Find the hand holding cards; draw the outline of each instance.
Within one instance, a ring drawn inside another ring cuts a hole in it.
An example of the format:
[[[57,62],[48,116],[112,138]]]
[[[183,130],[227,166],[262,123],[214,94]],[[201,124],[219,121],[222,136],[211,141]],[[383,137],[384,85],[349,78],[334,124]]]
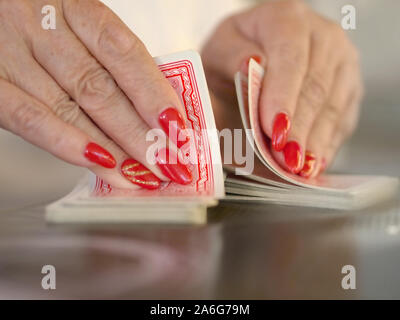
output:
[[[180,184],[173,182],[164,182],[157,190],[151,190],[144,188],[133,190],[124,190],[115,188],[93,174],[89,176],[89,182],[85,180],[67,197],[47,207],[47,220],[54,222],[117,222],[124,221],[147,222],[205,222],[207,206],[216,205],[216,199],[224,197],[224,182],[218,140],[211,103],[200,57],[196,52],[188,51],[181,53],[173,54],[155,59],[161,71],[169,81],[185,108],[186,126],[191,136],[190,142],[184,144],[180,149],[181,158],[174,160],[185,162],[189,168],[192,176],[192,181],[188,184]],[[156,137],[157,131],[148,133],[150,139]],[[153,146],[157,148],[157,140]]]
[[[264,70],[255,60],[250,59],[247,76],[239,72],[235,76],[235,83],[242,122],[247,137],[257,156],[254,166],[254,171],[250,173],[238,169],[228,165],[224,165],[229,172],[225,185],[228,195],[225,200],[234,201],[249,201],[273,203],[340,209],[359,209],[391,197],[396,193],[398,186],[398,178],[375,176],[329,175],[325,174],[313,179],[307,179],[295,174],[290,173],[281,168],[272,155],[271,148],[271,143],[261,129],[259,117],[258,104]],[[241,177],[234,176],[234,172],[241,173]]]

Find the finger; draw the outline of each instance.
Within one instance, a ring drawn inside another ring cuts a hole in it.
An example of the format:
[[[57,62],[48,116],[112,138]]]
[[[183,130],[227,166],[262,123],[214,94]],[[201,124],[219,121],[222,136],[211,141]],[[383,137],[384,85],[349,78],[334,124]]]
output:
[[[313,172],[314,169],[318,164],[315,154],[308,150],[306,150],[304,158],[304,164],[301,171],[300,170],[299,175],[306,178],[310,178],[310,174],[309,176],[308,174],[309,171]],[[274,158],[280,166],[284,168],[286,165],[285,160],[285,155],[281,152],[276,151],[272,149],[271,150],[272,154]],[[288,141],[289,147],[291,142],[289,142]]]
[[[155,154],[151,155],[146,152],[152,145],[153,141],[147,141],[146,136],[150,129],[137,112],[129,100],[116,84],[111,76],[90,54],[73,33],[69,31],[67,26],[60,25],[60,34],[50,32],[37,39],[33,39],[35,57],[76,102],[83,108],[94,122],[114,141],[133,158],[145,166],[160,178],[164,180],[171,179],[180,184],[181,180],[174,180],[175,176],[165,176],[164,163],[158,163]],[[189,175],[186,170],[187,177],[185,181],[189,180]],[[69,50],[64,50],[65,46],[69,46]],[[62,59],[63,63],[57,61]]]
[[[296,104],[299,95],[302,82],[308,65],[309,47],[309,37],[308,30],[300,26],[296,34],[286,31],[282,34],[276,36],[279,40],[274,39],[271,43],[264,44],[266,52],[268,52],[266,72],[263,82],[263,86],[260,98],[260,110],[261,124],[265,133],[271,138],[272,147],[277,151],[283,150],[290,130],[291,120],[295,112]]]
[[[311,171],[316,164],[315,157],[312,150],[306,150],[307,141],[314,122],[321,110],[328,100],[338,62],[334,57],[330,58],[332,50],[332,45],[329,39],[321,37],[318,33],[312,37],[308,70],[303,80],[295,111],[292,121],[292,126],[287,140],[291,142],[284,150],[286,168],[293,173],[297,173],[305,166],[303,173]],[[301,150],[297,153],[291,152],[292,149]]]
[[[360,90],[356,90],[350,99],[351,101],[348,108],[346,108],[346,112],[344,115],[344,121],[339,122],[335,131],[340,133],[333,137],[325,152],[326,156],[326,164],[327,166],[331,165],[342,144],[349,138],[354,131],[357,125],[359,117],[360,106],[360,102],[362,94]]]
[[[63,121],[81,130],[89,135],[92,141],[95,141],[108,150],[114,157],[117,163],[121,163],[129,157],[124,151],[111,140],[99,129],[67,94],[29,54],[22,54],[20,51],[19,56],[18,63],[9,57],[2,54],[3,61],[7,61],[8,68],[10,69],[8,81],[12,83],[41,102],[46,105]],[[97,166],[91,169],[95,174],[112,185],[117,188],[126,188],[130,189],[134,186],[122,176],[117,167],[112,170]]]
[[[0,126],[20,136],[29,142],[51,153],[57,157],[72,164],[89,168],[93,168],[98,165],[111,169],[116,166],[116,162],[112,155],[106,150],[92,141],[89,136],[80,130],[72,126],[65,123],[53,114],[49,108],[33,97],[27,94],[12,84],[0,78]]]
[[[317,160],[317,164],[314,168],[302,173],[303,176],[312,177],[316,176],[320,172],[320,167],[328,165],[328,152],[330,163],[332,155],[336,150],[338,143],[342,141],[342,134],[344,139],[353,129],[355,125],[350,126],[348,115],[353,108],[357,108],[357,104],[351,101],[355,95],[359,82],[357,78],[358,68],[352,64],[345,64],[338,68],[331,92],[330,98],[314,122],[308,139],[306,149],[312,152]]]
[[[64,1],[64,15],[71,29],[96,58],[111,74],[116,81],[118,85],[133,103],[137,111],[150,127],[163,129],[174,141],[179,147],[187,142],[188,136],[184,140],[177,141],[176,137],[186,128],[185,119],[185,111],[178,97],[164,76],[143,44],[117,16],[101,2],[90,0],[73,0],[68,2]],[[91,12],[90,20],[84,12]],[[169,125],[173,126],[173,132],[169,133]]]

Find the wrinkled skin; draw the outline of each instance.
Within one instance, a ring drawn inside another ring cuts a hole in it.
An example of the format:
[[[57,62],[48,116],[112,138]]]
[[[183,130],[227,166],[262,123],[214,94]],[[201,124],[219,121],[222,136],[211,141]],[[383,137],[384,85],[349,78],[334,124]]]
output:
[[[298,0],[267,2],[249,10],[230,17],[221,23],[205,45],[202,52],[206,73],[212,93],[217,121],[219,128],[227,127],[240,128],[240,120],[236,114],[235,120],[228,119],[224,114],[233,114],[237,104],[232,79],[238,70],[245,72],[248,59],[256,55],[267,72],[263,82],[260,100],[260,117],[262,129],[267,136],[271,138],[275,116],[281,112],[287,113],[292,124],[286,141],[296,141],[302,149],[301,166],[303,168],[306,151],[310,151],[316,156],[316,165],[310,176],[315,178],[325,166],[330,164],[342,143],[349,137],[356,128],[363,89],[360,72],[358,52],[340,26],[317,14],[302,1]],[[288,169],[282,152],[273,151],[273,155],[283,168]]]

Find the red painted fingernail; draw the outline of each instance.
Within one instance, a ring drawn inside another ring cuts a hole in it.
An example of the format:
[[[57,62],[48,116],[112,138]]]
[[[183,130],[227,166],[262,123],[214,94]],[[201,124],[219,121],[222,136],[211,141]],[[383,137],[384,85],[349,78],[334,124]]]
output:
[[[315,169],[316,163],[317,163],[315,155],[311,152],[310,151],[306,151],[304,165],[302,169],[299,173],[299,175],[305,178],[309,178],[311,176]]]
[[[112,155],[106,150],[97,144],[95,143],[89,143],[86,147],[84,154],[85,157],[90,161],[98,164],[106,168],[114,168],[116,165],[116,161]]]
[[[261,57],[258,55],[254,55],[252,56],[247,60],[247,64],[249,64],[250,60],[251,59],[255,60],[258,64],[261,64]]]
[[[178,157],[175,152],[171,151],[167,148],[159,150],[156,156],[157,163],[163,174],[169,178],[176,183],[185,185],[192,182],[192,175],[190,171],[187,166],[179,162]]]
[[[290,128],[290,120],[287,114],[285,113],[278,113],[275,117],[273,125],[272,138],[271,140],[273,149],[277,151],[282,151],[286,144],[287,139]]]
[[[262,60],[261,57],[257,55],[254,55],[249,57],[242,62],[240,70],[243,74],[247,75],[248,73],[249,64],[251,59],[255,60],[260,65]]]
[[[121,166],[121,171],[124,177],[128,180],[134,184],[138,185],[143,188],[151,190],[158,189],[160,186],[161,180],[156,176],[147,168],[143,165],[137,161],[133,159],[126,159]]]
[[[179,148],[185,144],[190,140],[189,136],[185,134],[182,130],[185,130],[186,128],[185,120],[181,114],[177,109],[171,107],[163,111],[159,116],[159,122],[161,126],[164,131],[168,136],[177,146]],[[185,138],[180,137],[181,132]]]
[[[294,141],[289,141],[286,145],[283,151],[286,164],[291,173],[297,174],[301,169],[302,159],[302,155],[301,148],[298,143]]]

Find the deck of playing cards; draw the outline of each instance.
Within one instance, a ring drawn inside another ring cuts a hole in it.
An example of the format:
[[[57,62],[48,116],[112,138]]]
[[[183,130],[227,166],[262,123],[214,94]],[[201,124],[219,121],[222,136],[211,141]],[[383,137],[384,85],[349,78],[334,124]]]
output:
[[[289,173],[281,168],[272,156],[269,138],[262,131],[259,118],[258,104],[264,70],[255,60],[250,59],[248,67],[248,75],[238,72],[235,76],[235,83],[241,119],[249,143],[256,155],[253,172],[240,175],[241,170],[232,166],[225,165],[225,169],[229,172],[225,184],[227,194],[225,201],[249,201],[304,206],[351,210],[360,209],[389,198],[396,194],[398,187],[398,178],[380,176],[334,175],[325,174],[313,179],[307,179],[297,175]]]
[[[251,59],[247,76],[237,72],[235,82],[243,128],[255,155],[253,172],[243,172],[242,168],[225,163],[225,177],[223,172],[217,131],[206,81],[200,57],[196,52],[186,51],[155,59],[160,69],[171,84],[180,98],[185,108],[188,128],[192,131],[191,148],[183,153],[188,157],[197,160],[189,165],[193,175],[193,183],[184,186],[171,182],[164,182],[159,190],[140,190],[136,191],[116,189],[91,173],[70,194],[46,208],[46,220],[53,223],[118,223],[122,222],[147,223],[204,223],[207,219],[207,207],[218,205],[218,200],[248,202],[261,202],[343,209],[355,209],[364,207],[390,197],[396,193],[398,182],[397,178],[371,176],[323,175],[316,179],[308,180],[284,171],[275,161],[271,154],[269,140],[262,132],[258,117],[258,101],[264,69]]]
[[[183,152],[184,156],[190,159],[189,164],[193,178],[192,184],[182,185],[172,182],[166,182],[157,190],[149,190],[141,189],[136,191],[116,189],[99,178],[91,174],[78,185],[71,194],[47,207],[47,221],[56,223],[95,222],[107,223],[130,222],[140,223],[144,222],[199,223],[205,223],[207,215],[207,207],[217,205],[217,199],[224,198],[224,179],[219,147],[219,142],[212,108],[204,72],[199,54],[193,51],[186,51],[154,59],[161,71],[168,80],[180,98],[186,112],[187,127],[191,132],[192,137],[189,149]]]

